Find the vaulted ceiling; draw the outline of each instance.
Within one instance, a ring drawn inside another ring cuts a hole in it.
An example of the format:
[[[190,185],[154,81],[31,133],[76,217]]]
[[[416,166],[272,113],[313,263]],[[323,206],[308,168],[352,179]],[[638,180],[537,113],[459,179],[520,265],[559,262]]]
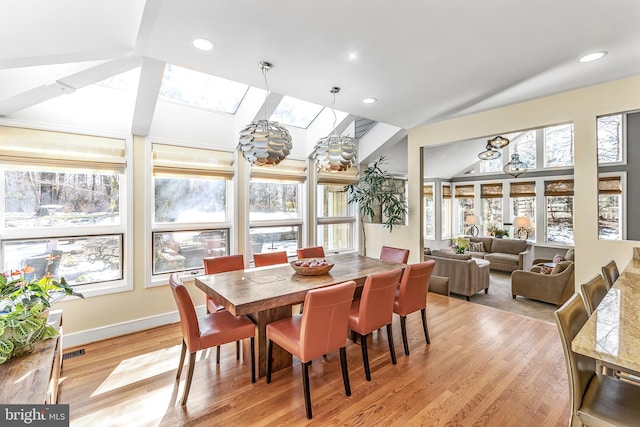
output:
[[[636,0],[613,0],[602,2],[578,0],[519,2],[492,0],[463,2],[331,0],[316,2],[288,0],[259,1],[237,0],[109,0],[56,0],[0,0],[0,114],[10,118],[15,112],[142,65],[141,83],[132,120],[132,132],[143,134],[148,131],[164,63],[170,63],[258,87],[264,86],[258,63],[264,59],[275,64],[268,77],[271,91],[327,106],[331,100],[327,92],[333,86],[341,86],[337,109],[405,129],[431,122],[640,74],[640,3]],[[203,37],[215,42],[215,49],[205,52],[195,49],[191,43],[194,37]],[[578,58],[587,53],[601,50],[609,52],[602,60],[591,63],[578,63]],[[378,98],[374,104],[361,103],[364,97]]]

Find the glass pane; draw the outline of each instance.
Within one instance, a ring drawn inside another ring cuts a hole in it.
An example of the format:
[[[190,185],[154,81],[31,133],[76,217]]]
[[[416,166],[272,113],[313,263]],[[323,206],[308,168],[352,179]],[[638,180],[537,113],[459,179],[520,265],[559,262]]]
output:
[[[317,209],[317,217],[341,217],[354,216],[354,211],[353,206],[348,204],[348,196],[342,185],[318,185]]]
[[[465,220],[468,215],[475,215],[475,211],[474,200],[473,198],[457,198],[458,206],[458,213],[457,218],[458,228],[457,233],[460,234],[470,234],[466,232],[468,227],[465,224]]]
[[[123,279],[123,249],[122,234],[112,235],[91,236],[83,237],[63,237],[52,239],[35,239],[15,241],[6,241],[2,243],[3,261],[3,271],[20,269],[26,266],[34,267],[34,277],[39,278],[48,272],[57,277],[63,277],[70,285],[75,286]]]
[[[8,170],[3,173],[5,177],[4,200],[4,227],[11,228],[68,227],[94,225],[120,225],[119,204],[120,174],[72,173],[54,171],[20,171]]]
[[[172,178],[154,177],[155,213],[154,222],[159,223],[183,223],[226,222],[226,189],[227,181],[223,179],[204,179],[180,177]]]
[[[338,251],[352,249],[355,247],[354,227],[354,223],[344,223],[340,224],[334,224],[318,225],[317,230],[317,237],[319,245],[323,246],[326,254],[331,251]]]
[[[496,227],[499,229],[503,229],[503,215],[502,208],[503,198],[482,198],[483,222],[483,229],[484,235],[488,235],[489,231],[492,227]]]
[[[298,208],[298,192],[299,184],[291,183],[259,182],[250,182],[250,221],[290,219],[299,219],[300,215]]]
[[[502,172],[504,164],[503,163],[503,159],[501,155],[500,157],[495,159],[489,160],[484,160],[480,161],[479,165],[479,169],[480,173],[498,172]],[[498,150],[502,152],[504,150]]]
[[[294,126],[306,129],[324,108],[323,106],[300,100],[290,97],[284,96],[270,117],[269,120],[278,122],[284,125]],[[340,113],[345,117],[346,113]],[[339,111],[336,111],[336,115],[338,115]]]
[[[598,198],[599,204],[598,209],[599,221],[599,238],[607,240],[618,240],[622,239],[621,215],[620,216],[622,197],[618,194],[600,194]]]
[[[528,169],[532,169],[536,167],[536,130],[531,130],[518,137],[510,143],[511,150],[511,154],[518,154],[521,161],[526,164]]]
[[[424,223],[425,228],[424,233],[424,239],[431,240],[435,240],[435,213],[434,200],[433,196],[424,196],[424,216],[425,214]],[[433,188],[430,193],[433,194]]]
[[[191,106],[234,114],[237,110],[240,103],[248,90],[249,86],[244,84],[173,65],[167,63],[160,88],[159,97],[168,100],[182,103]]]
[[[622,140],[622,115],[614,115],[612,116],[598,117],[597,122],[598,160],[598,164],[621,162],[622,160],[622,149],[623,145]]]
[[[277,227],[250,227],[251,259],[253,261],[253,254],[257,253],[261,253],[282,251],[286,251],[289,257],[297,257],[297,249],[301,246],[298,244],[300,232],[299,226],[281,226]]]
[[[536,228],[535,223],[535,211],[536,197],[513,197],[512,200],[512,212],[513,218],[520,216],[525,216],[529,218],[531,222],[531,227],[527,229],[527,240],[535,240],[535,232]],[[515,233],[519,230],[513,230],[515,231],[513,237],[515,238],[520,237]]]
[[[180,231],[158,232],[152,233],[153,243],[153,274],[159,274],[204,268],[202,259],[206,256],[215,256],[228,255],[229,240],[227,228],[217,230]]]
[[[573,196],[547,196],[547,219],[546,242],[555,242],[565,244],[574,244],[573,229]]]
[[[545,153],[545,162],[544,167],[573,166],[574,162],[573,139],[573,124],[569,124],[550,127],[544,129]]]
[[[452,206],[450,197],[442,200],[442,234],[441,238],[446,239],[451,237],[451,208]]]

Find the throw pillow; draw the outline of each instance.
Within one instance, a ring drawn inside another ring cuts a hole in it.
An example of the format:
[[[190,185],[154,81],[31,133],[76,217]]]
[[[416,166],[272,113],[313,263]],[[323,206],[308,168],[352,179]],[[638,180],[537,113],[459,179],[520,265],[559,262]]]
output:
[[[483,242],[470,242],[468,246],[468,250],[471,252],[485,252],[484,246]]]
[[[566,260],[565,259],[562,255],[559,254],[556,254],[554,257],[552,262],[557,264],[558,263]]]

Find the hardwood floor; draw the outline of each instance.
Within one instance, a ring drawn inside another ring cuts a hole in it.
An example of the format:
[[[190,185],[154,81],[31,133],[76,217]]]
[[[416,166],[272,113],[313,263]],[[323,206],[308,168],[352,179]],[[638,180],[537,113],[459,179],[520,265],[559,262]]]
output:
[[[201,355],[195,369],[194,378],[186,408],[179,406],[185,378],[176,387],[175,376],[180,353],[181,333],[177,324],[83,346],[86,354],[64,361],[58,402],[70,404],[71,426],[96,426],[305,425],[504,426],[567,426],[569,417],[569,392],[563,354],[556,326],[544,321],[430,293],[427,313],[431,344],[425,345],[419,313],[410,315],[407,320],[411,356],[404,356],[397,315],[393,327],[398,365],[391,365],[385,330],[373,334],[369,348],[372,382],[365,381],[360,346],[349,342],[347,350],[352,396],[345,397],[340,370],[339,353],[330,354],[324,359],[315,360],[309,371],[314,420],[307,420],[305,415],[300,364],[274,373],[271,385],[262,378],[252,385],[248,367],[235,359],[235,343],[223,346],[220,366],[215,364],[215,350]]]

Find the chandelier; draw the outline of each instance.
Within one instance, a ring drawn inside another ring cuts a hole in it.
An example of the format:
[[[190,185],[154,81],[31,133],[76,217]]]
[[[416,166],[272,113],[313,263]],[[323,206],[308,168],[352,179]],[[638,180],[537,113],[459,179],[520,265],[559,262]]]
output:
[[[510,140],[501,136],[496,136],[495,138],[488,140],[488,143],[492,148],[499,149],[506,147],[510,142]]]
[[[331,109],[334,117],[333,131],[329,136],[319,139],[311,156],[315,162],[319,170],[323,170],[332,173],[345,171],[351,167],[356,159],[356,141],[354,138],[338,135],[336,129],[337,117],[334,108],[336,94],[340,91],[340,87],[332,87],[330,91],[333,95],[333,100],[331,105]]]
[[[272,69],[272,64],[267,62],[260,62],[260,66],[264,78],[265,90],[264,115],[266,119],[254,121],[243,129],[240,133],[238,148],[242,153],[245,159],[253,165],[264,166],[274,166],[278,164],[282,161],[289,155],[292,148],[292,139],[287,129],[276,122],[267,120],[267,98],[269,91],[266,74],[268,70]]]
[[[486,150],[478,154],[478,158],[482,160],[492,160],[501,157],[501,153],[496,149],[491,146],[490,142],[487,142],[486,149]]]
[[[524,174],[527,170],[526,164],[519,160],[519,154],[511,154],[511,161],[504,166],[503,171],[508,174],[516,178],[520,175]]]

